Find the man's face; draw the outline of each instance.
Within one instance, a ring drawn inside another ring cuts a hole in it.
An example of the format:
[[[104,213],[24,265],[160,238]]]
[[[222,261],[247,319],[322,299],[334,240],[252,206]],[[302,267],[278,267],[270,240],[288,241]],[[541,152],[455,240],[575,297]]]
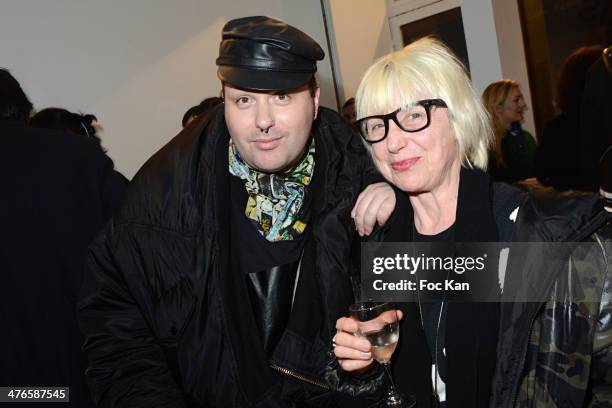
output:
[[[320,89],[317,87],[314,97],[306,86],[287,93],[278,93],[246,91],[224,84],[225,100],[225,118],[230,135],[241,157],[251,168],[265,172],[283,172],[291,169],[301,157],[309,140],[311,129],[318,107]]]

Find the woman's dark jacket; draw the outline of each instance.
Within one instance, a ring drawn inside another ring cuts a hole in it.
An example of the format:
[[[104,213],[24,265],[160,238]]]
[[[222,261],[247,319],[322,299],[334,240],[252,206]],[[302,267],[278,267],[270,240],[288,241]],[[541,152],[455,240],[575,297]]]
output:
[[[448,304],[448,310],[444,324],[447,373],[446,389],[447,407],[488,407],[491,380],[495,367],[495,347],[497,340],[497,327],[499,308],[497,303],[467,303],[456,302]],[[413,395],[417,400],[417,407],[431,407],[434,400],[431,376],[432,359],[420,318],[419,305],[414,303],[405,303],[398,306],[404,311],[404,317],[400,325],[400,339],[393,357],[393,373],[396,385],[403,395]],[[488,175],[482,172],[463,169],[461,173],[456,221],[454,225],[454,234],[456,242],[494,242],[498,235],[491,204],[492,190]],[[413,211],[407,195],[397,189],[396,194],[397,200],[396,209],[387,224],[373,233],[367,241],[406,242],[412,241],[413,221]]]
[[[484,184],[478,172],[464,170],[459,195],[457,223],[466,214],[472,221],[462,224],[467,227],[479,213],[481,218],[472,225],[474,229],[480,228],[492,212],[500,242],[592,242],[587,251],[575,251],[563,269],[553,268],[537,256],[531,257],[534,261],[519,270],[509,261],[503,283],[504,287],[516,289],[519,294],[531,291],[543,294],[544,302],[516,302],[502,296],[497,322],[492,324],[499,327],[497,349],[494,344],[487,344],[492,338],[484,325],[472,323],[482,321],[482,315],[477,319],[469,319],[460,338],[454,339],[453,329],[447,330],[446,339],[449,344],[462,344],[466,337],[475,343],[467,357],[478,357],[474,362],[462,366],[476,367],[477,374],[461,371],[461,361],[452,368],[452,351],[448,350],[450,379],[447,383],[448,408],[486,406],[503,408],[518,407],[612,407],[612,226],[609,215],[604,211],[601,199],[594,195],[573,193],[559,194],[552,189],[533,188],[529,192],[506,184]],[[429,406],[431,399],[431,376],[429,352],[423,342],[417,309],[406,312],[395,358],[395,380],[405,393],[416,394],[420,408]],[[372,236],[374,240],[384,239],[385,231],[389,231],[396,219],[395,213],[387,225]],[[480,191],[470,188],[471,194],[465,194],[466,174],[473,180],[466,185],[480,186]],[[474,330],[484,332],[488,337],[473,337]],[[343,377],[336,365],[334,377]],[[484,195],[489,208],[482,207]],[[469,352],[469,344],[462,345]]]
[[[94,401],[101,407],[265,407],[289,406],[279,401],[309,401],[298,406],[327,406],[333,402],[322,377],[336,320],[345,313],[353,298],[349,275],[349,249],[355,231],[348,214],[362,187],[362,180],[373,173],[373,168],[358,136],[332,111],[321,109],[313,127],[315,138],[315,177],[322,181],[313,194],[313,210],[300,271],[307,279],[300,278],[288,326],[269,362],[262,365],[264,351],[254,330],[246,289],[230,272],[228,139],[222,108],[199,118],[151,158],[133,179],[126,202],[91,248],[89,276],[84,287],[80,304],[80,322],[86,338],[84,349],[88,357],[87,374]]]

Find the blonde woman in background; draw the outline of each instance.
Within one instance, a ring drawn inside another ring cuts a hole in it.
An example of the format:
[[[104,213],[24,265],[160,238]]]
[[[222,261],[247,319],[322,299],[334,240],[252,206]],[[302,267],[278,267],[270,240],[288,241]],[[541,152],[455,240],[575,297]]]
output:
[[[491,117],[495,136],[490,156],[490,173],[495,181],[515,182],[529,178],[534,175],[533,164],[536,147],[535,137],[521,127],[527,107],[519,85],[516,80],[504,79],[492,83],[486,88],[483,94],[483,102]]]

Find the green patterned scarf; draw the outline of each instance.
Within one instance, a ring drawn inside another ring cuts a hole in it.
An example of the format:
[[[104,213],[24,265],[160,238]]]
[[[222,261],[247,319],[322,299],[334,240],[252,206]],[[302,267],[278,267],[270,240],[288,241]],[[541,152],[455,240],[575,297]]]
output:
[[[261,234],[269,241],[293,240],[299,236],[306,228],[305,220],[299,220],[298,216],[304,200],[305,190],[311,181],[314,170],[314,157],[315,147],[313,137],[308,152],[300,163],[289,173],[283,174],[263,173],[250,168],[241,158],[231,139],[229,145],[229,170],[231,174],[245,181],[245,186],[249,196],[246,207],[245,214]]]

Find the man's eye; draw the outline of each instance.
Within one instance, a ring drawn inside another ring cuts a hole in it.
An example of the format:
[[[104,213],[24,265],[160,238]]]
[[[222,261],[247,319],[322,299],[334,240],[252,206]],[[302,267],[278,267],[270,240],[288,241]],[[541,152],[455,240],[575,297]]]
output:
[[[286,94],[277,94],[279,95],[275,95],[276,102],[285,103],[289,102],[290,98],[290,96]]]
[[[241,105],[242,105],[246,104],[250,102],[250,98],[246,97],[247,96],[243,96],[236,99],[236,104]]]

